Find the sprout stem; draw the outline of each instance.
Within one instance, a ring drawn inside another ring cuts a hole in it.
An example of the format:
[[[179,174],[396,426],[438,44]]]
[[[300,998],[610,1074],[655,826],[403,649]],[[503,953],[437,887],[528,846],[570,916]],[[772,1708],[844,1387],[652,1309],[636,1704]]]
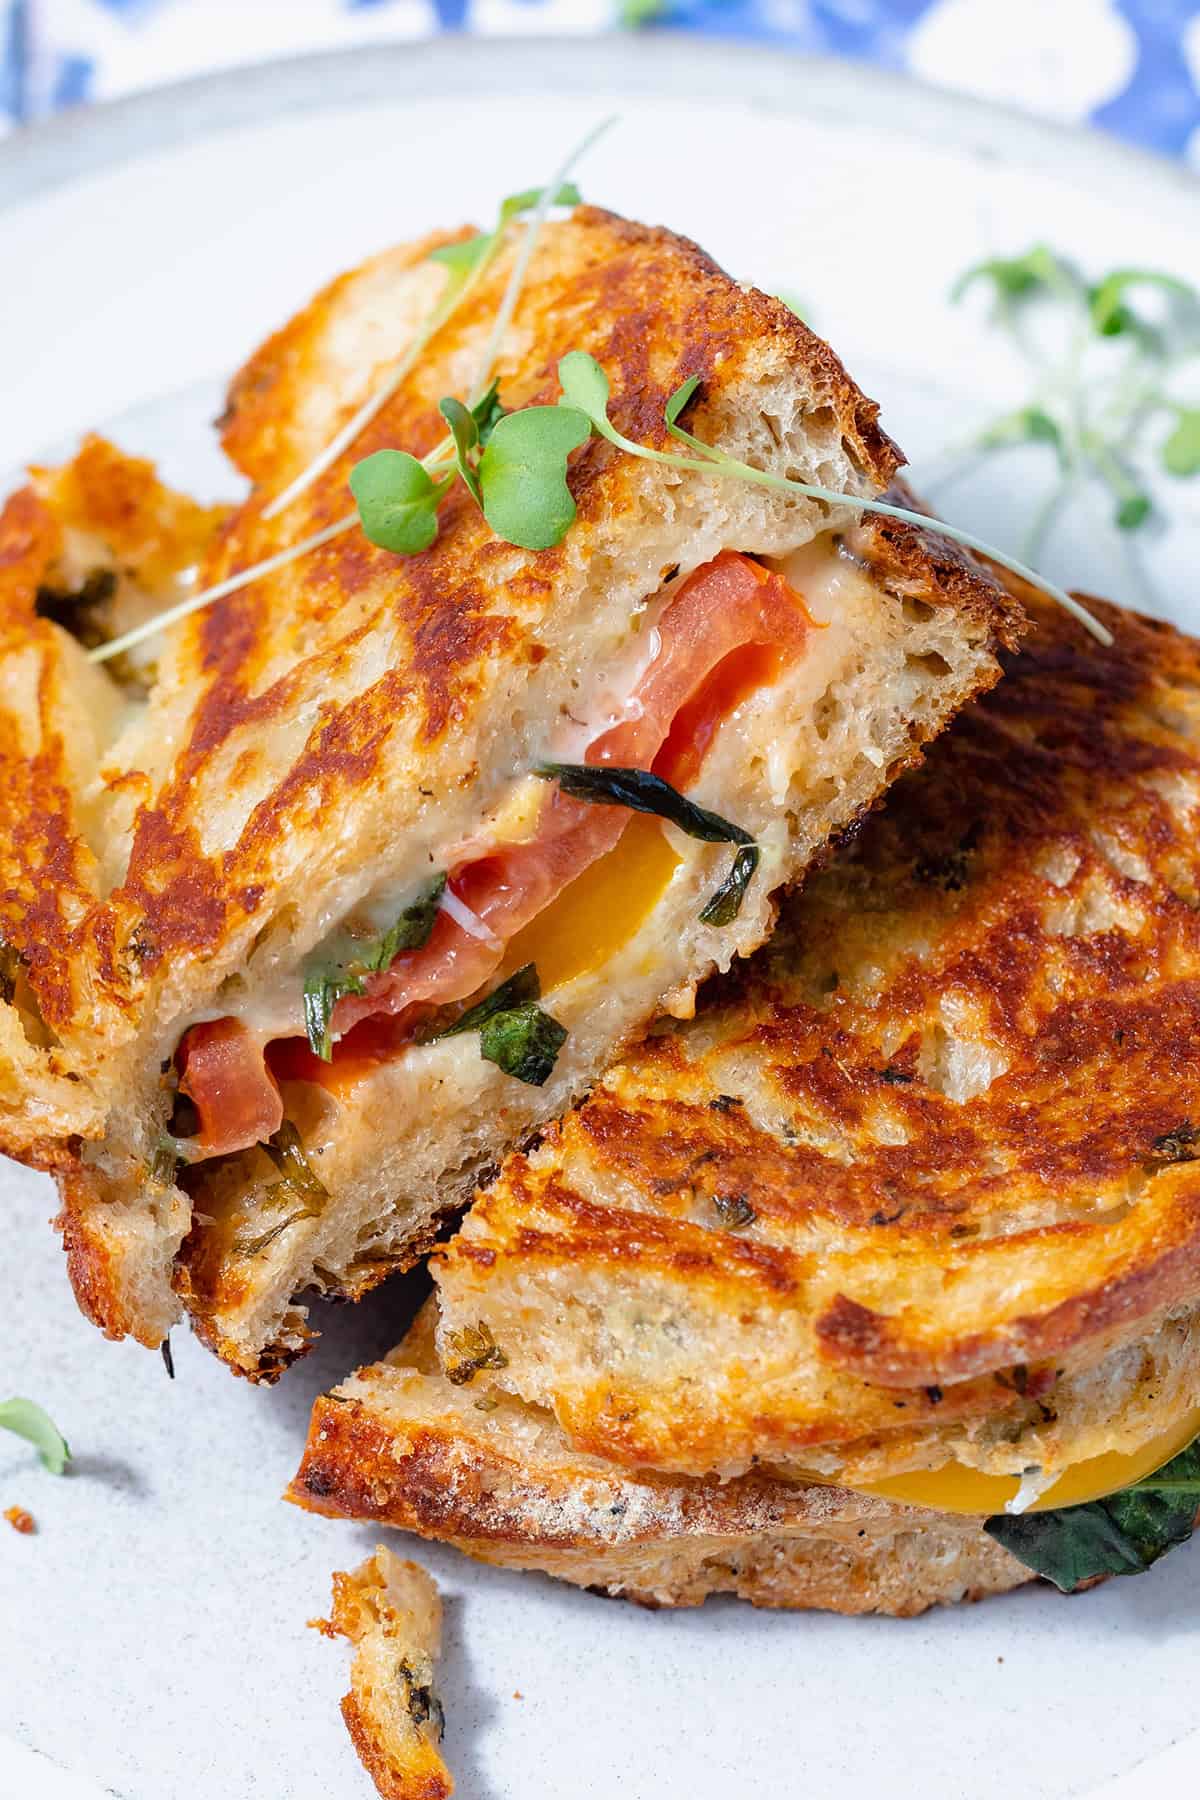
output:
[[[358,523],[358,515],[355,511],[331,525],[258,564],[234,574],[212,587],[192,596],[116,638],[98,646],[87,653],[89,661],[100,664],[132,648],[216,601],[228,596],[258,579],[273,573],[337,537]]]

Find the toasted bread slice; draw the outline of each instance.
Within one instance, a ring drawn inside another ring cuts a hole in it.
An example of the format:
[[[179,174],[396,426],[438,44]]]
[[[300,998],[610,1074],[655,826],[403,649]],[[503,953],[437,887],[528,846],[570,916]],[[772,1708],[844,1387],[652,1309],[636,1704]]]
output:
[[[443,1362],[480,1393],[507,1391],[553,1414],[577,1449],[641,1470],[738,1475],[757,1463],[859,1485],[951,1462],[1015,1480],[1033,1469],[1043,1485],[1083,1459],[1134,1456],[1166,1435],[1200,1431],[1200,1362],[1193,1334],[1200,1270],[1200,644],[1163,624],[1101,606],[1116,642],[1104,651],[1061,617],[1042,615],[1006,680],[967,711],[847,848],[785,905],[773,940],[749,965],[707,989],[695,1021],[657,1031],[535,1148],[511,1158],[435,1265]]]
[[[435,1690],[435,1666],[441,1647],[441,1605],[435,1584],[423,1569],[381,1547],[353,1571],[334,1573],[332,1619],[315,1623],[330,1636],[343,1635],[354,1645],[350,1691],[342,1701],[342,1713],[359,1756],[384,1800],[448,1800],[455,1786],[439,1750],[444,1724],[443,1710]]]
[[[83,1307],[108,1332],[155,1344],[186,1308],[206,1341],[241,1372],[270,1379],[307,1344],[304,1289],[353,1295],[416,1256],[486,1167],[533,1127],[558,1114],[663,1005],[686,1011],[696,980],[759,944],[773,922],[772,890],[798,876],[973,691],[993,680],[1016,614],[1001,590],[902,531],[861,530],[847,548],[851,513],[630,457],[596,437],[570,464],[578,518],[556,548],[524,552],[496,539],[462,486],[445,500],[434,547],[405,559],[374,547],[354,528],[163,634],[152,683],[82,774],[63,761],[65,672],[79,648],[33,616],[53,504],[26,491],[6,514],[11,823],[3,929],[29,1004],[2,1017],[6,1080],[3,1147],[59,1174],[70,1269]],[[730,280],[685,240],[586,208],[545,230],[494,368],[509,409],[557,398],[556,363],[570,349],[592,352],[611,379],[613,422],[638,442],[665,445],[664,403],[686,375],[702,377],[695,429],[742,457],[862,496],[880,492],[899,456],[834,355],[778,302]],[[285,549],[347,513],[350,465],[383,446],[427,452],[444,434],[438,399],[470,388],[516,253],[511,243],[351,450],[279,515],[265,518],[265,501],[301,471],[395,364],[447,277],[433,238],[378,257],[331,286],[256,355],[232,386],[224,442],[256,490],[225,524],[197,578],[209,584]],[[736,914],[717,924],[699,915],[728,870],[731,851],[618,809],[577,804],[530,773],[542,759],[649,762],[669,751],[688,794],[756,839],[762,858]],[[429,1040],[518,961],[542,963],[546,1012],[567,1035],[548,1062],[487,1060],[479,1030]],[[48,780],[35,795],[22,788],[21,685],[37,678]],[[564,819],[585,839],[583,901],[556,861]],[[412,914],[432,933],[427,944],[369,961]],[[113,718],[129,689],[87,670]],[[32,1065],[56,1079],[48,1111]]]
[[[979,1520],[900,1506],[830,1486],[797,1485],[753,1473],[728,1482],[631,1473],[573,1448],[551,1416],[500,1393],[482,1403],[471,1388],[452,1385],[438,1366],[432,1343],[432,1314],[429,1308],[399,1350],[316,1402],[305,1457],[287,1498],[310,1511],[394,1525],[453,1545],[480,1561],[545,1573],[656,1607],[695,1606],[714,1593],[733,1593],[760,1606],[913,1616],[931,1607],[1005,1591],[1033,1577],[983,1531]]]

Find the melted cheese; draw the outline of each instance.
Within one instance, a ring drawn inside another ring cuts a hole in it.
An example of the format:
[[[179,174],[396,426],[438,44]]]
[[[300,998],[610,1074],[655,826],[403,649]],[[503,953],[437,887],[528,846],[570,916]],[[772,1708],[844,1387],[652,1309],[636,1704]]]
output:
[[[1039,1511],[1095,1501],[1149,1475],[1180,1452],[1200,1433],[1200,1409],[1195,1409],[1133,1452],[1102,1454],[1070,1466],[1041,1493],[1026,1510]],[[953,1461],[939,1469],[896,1476],[878,1483],[855,1484],[857,1491],[944,1512],[989,1515],[1010,1510],[1022,1483],[1018,1476],[989,1475]]]
[[[505,956],[505,975],[531,961],[536,964],[544,994],[604,965],[625,948],[658,905],[681,860],[668,843],[657,818],[636,814],[625,828],[617,845],[569,884],[558,897],[512,939]]]

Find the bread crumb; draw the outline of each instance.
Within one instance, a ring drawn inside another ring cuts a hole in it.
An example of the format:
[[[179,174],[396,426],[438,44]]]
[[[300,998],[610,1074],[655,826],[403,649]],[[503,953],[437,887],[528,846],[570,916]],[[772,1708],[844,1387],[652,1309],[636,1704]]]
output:
[[[36,1522],[32,1514],[25,1509],[14,1505],[5,1510],[3,1516],[16,1531],[24,1535],[30,1535],[36,1532]]]
[[[523,1693],[519,1690],[514,1690],[513,1695],[513,1700],[520,1700],[524,1698]]]

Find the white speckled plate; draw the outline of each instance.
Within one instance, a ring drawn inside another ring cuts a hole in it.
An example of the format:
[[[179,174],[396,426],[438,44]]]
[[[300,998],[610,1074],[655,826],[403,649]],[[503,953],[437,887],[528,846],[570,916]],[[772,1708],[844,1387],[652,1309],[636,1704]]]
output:
[[[692,233],[739,274],[799,293],[913,456],[916,469],[985,414],[1019,398],[1020,372],[976,311],[947,306],[950,280],[970,260],[1047,239],[1091,269],[1141,262],[1200,281],[1200,190],[1191,176],[1094,137],[1064,132],[859,68],[654,37],[566,44],[453,42],[311,59],[205,80],[67,120],[0,148],[0,245],[5,293],[0,358],[0,470],[61,447],[92,424],[162,458],[170,475],[211,494],[233,491],[208,432],[224,374],[324,278],[372,248],[445,220],[485,216],[498,196],[546,177],[587,124],[616,106],[623,118],[580,173],[588,197]],[[62,1423],[78,1455],[69,1480],[45,1477],[16,1440],[0,1441],[0,1505],[26,1504],[40,1520],[35,1538],[0,1531],[0,1730],[125,1800],[364,1800],[369,1791],[340,1723],[344,1657],[303,1624],[327,1604],[329,1571],[361,1556],[376,1534],[301,1516],[276,1499],[298,1460],[311,1395],[396,1337],[410,1301],[402,1285],[324,1317],[319,1352],[270,1392],[239,1385],[189,1341],[177,1344],[178,1381],[168,1385],[157,1356],[103,1342],[74,1311],[47,1218],[54,1202],[46,1182],[3,1164],[0,1195],[7,1223],[0,1296],[0,1390],[35,1393]],[[1049,1800],[1108,1791],[1129,1800],[1192,1765],[1199,1660],[1200,1552],[1179,1551],[1151,1574],[1069,1603],[1044,1590],[909,1622],[760,1614],[718,1601],[693,1614],[650,1614],[432,1551],[422,1553],[447,1591],[447,1750],[466,1800],[709,1800],[739,1794]],[[1181,486],[1147,560],[1159,606],[1199,629],[1200,501]],[[1099,512],[1069,517],[1046,560],[1049,573],[1136,602],[1140,591]],[[952,494],[960,520],[1015,546],[1042,466],[1014,458]],[[0,1796],[39,1794],[38,1759],[0,1749]]]

